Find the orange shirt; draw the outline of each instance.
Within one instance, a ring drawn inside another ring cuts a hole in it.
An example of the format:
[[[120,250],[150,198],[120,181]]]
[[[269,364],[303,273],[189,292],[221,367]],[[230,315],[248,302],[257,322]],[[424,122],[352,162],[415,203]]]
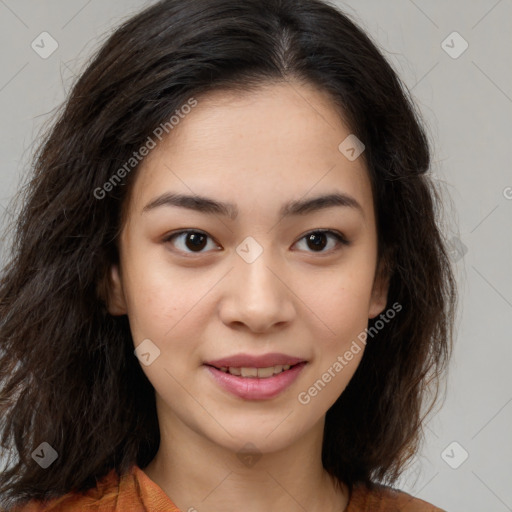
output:
[[[91,489],[83,494],[76,494],[70,493],[59,498],[55,498],[44,505],[40,502],[32,501],[12,512],[190,512],[194,512],[193,508],[181,511],[173,503],[160,487],[147,476],[138,466],[134,465],[130,471],[119,478],[113,470],[97,484],[96,488]],[[404,492],[395,490],[389,487],[379,486],[378,490],[370,492],[365,487],[356,485],[351,496],[346,512],[445,512]]]

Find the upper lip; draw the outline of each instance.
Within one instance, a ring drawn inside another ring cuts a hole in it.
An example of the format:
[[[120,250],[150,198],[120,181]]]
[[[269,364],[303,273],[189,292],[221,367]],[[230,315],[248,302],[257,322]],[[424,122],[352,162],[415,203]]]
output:
[[[280,353],[269,353],[262,355],[238,354],[220,359],[205,362],[205,364],[218,368],[227,367],[232,367],[239,368],[243,367],[250,368],[265,368],[280,365],[293,365],[305,361],[305,359]]]

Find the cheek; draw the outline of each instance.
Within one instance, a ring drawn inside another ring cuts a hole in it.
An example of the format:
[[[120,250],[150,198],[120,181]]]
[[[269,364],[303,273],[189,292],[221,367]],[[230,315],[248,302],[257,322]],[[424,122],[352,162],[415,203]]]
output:
[[[312,338],[315,339],[314,361],[297,398],[300,407],[306,407],[313,416],[322,414],[331,407],[343,392],[355,373],[362,359],[366,345],[365,331],[368,324],[368,293],[358,293],[349,287],[331,291],[330,298],[319,311],[321,320],[314,323],[319,326],[316,330],[312,330]]]
[[[331,357],[321,361],[320,365],[317,365],[313,376],[306,380],[305,385],[299,392],[297,396],[297,404],[298,411],[313,418],[320,417],[325,414],[341,395],[351,380],[360,363],[364,350],[363,346],[356,355],[351,352],[351,361],[345,359],[343,351],[339,351]]]
[[[202,289],[201,283],[196,282],[185,272],[178,272],[159,258],[153,258],[150,251],[145,254],[135,254],[125,265],[125,282],[124,289],[131,329],[136,343],[138,338],[153,338],[161,342],[175,331],[179,331],[182,327],[182,319],[192,313],[197,305],[198,299],[207,291]]]
[[[322,338],[335,344],[340,340],[346,340],[347,336],[366,328],[369,314],[369,307],[372,290],[373,276],[373,265],[357,264],[359,265],[347,265],[327,275],[320,275],[304,282],[301,286],[297,288],[297,294],[302,298],[310,313],[310,318],[314,319],[318,329],[323,332]]]
[[[178,395],[182,397],[183,391],[179,383],[186,381],[189,370],[182,362],[194,359],[194,354],[198,353],[202,337],[199,334],[199,326],[204,325],[197,317],[199,310],[197,293],[190,293],[191,285],[187,288],[181,286],[178,279],[163,278],[161,273],[154,267],[149,271],[134,273],[142,279],[132,278],[127,290],[128,300],[128,314],[132,336],[136,348],[146,339],[151,340],[152,348],[158,356],[147,366],[141,365],[142,369],[157,392],[164,397],[167,403],[173,403]]]
[[[315,363],[312,367],[298,400],[301,405],[309,405],[312,409],[320,411],[331,406],[347,386],[360,363],[365,349],[365,333],[368,325],[369,305],[373,280],[373,269],[371,260],[365,262],[361,257],[359,264],[347,266],[328,278],[317,281],[317,286],[308,288],[309,292],[304,288],[301,292],[310,298],[305,301],[311,313],[309,316],[312,320],[311,335],[315,342]]]
[[[173,269],[168,265],[164,265],[156,259],[142,257],[133,259],[125,274],[126,286],[125,291],[130,328],[135,347],[139,346],[143,340],[149,339],[157,347],[153,349],[159,355],[149,367],[142,365],[142,369],[158,393],[171,403],[184,392],[179,383],[186,382],[190,375],[190,366],[201,365],[201,344],[204,339],[202,332],[207,322],[207,317],[213,313],[206,309],[206,297],[215,280],[209,279],[192,279],[189,271],[181,269]]]
[[[163,282],[156,286],[152,286],[151,281],[146,280],[138,284],[133,281],[133,290],[127,289],[127,311],[134,340],[136,344],[139,339],[150,338],[159,344],[165,334],[178,320],[179,312],[177,304],[179,304],[177,295],[172,291],[165,288]]]

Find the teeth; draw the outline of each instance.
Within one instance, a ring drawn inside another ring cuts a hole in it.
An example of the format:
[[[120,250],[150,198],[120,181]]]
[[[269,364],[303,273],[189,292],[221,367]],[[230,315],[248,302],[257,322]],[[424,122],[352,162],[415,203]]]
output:
[[[244,367],[221,367],[220,370],[225,373],[229,373],[233,375],[238,376],[252,378],[268,378],[278,374],[286,370],[290,369],[291,365],[277,365],[273,366],[264,368]]]
[[[256,368],[246,368],[242,367],[241,370],[241,376],[244,377],[257,377],[258,373],[258,369]]]
[[[258,368],[257,373],[258,378],[267,378],[273,376],[274,372],[274,367],[269,367],[265,368]]]

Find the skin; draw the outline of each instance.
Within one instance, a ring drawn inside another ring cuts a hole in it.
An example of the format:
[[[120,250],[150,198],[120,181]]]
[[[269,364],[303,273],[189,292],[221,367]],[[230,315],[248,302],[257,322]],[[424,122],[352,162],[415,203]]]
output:
[[[369,176],[362,157],[350,162],[337,147],[351,133],[336,111],[330,97],[312,86],[293,82],[268,85],[257,91],[243,94],[223,91],[208,94],[144,160],[134,181],[119,242],[120,263],[110,269],[109,311],[114,315],[128,314],[135,347],[149,338],[161,353],[144,371],[155,389],[161,437],[160,451],[144,471],[182,511],[314,511],[345,510],[349,496],[345,485],[338,486],[322,467],[321,452],[325,414],[347,385],[363,356],[363,349],[305,406],[297,400],[346,351],[372,318],[385,310],[389,281],[378,271],[376,222]],[[230,394],[218,386],[202,363],[242,352],[258,355],[275,351],[304,358],[309,362],[290,387],[273,399],[247,400]],[[236,204],[240,212],[236,219],[165,205],[143,212],[144,207],[163,192],[197,194]],[[279,220],[278,211],[285,202],[335,191],[348,194],[357,200],[363,210],[338,206]],[[318,228],[340,231],[351,243],[347,247],[330,236],[321,239],[326,246],[318,250],[303,237]],[[253,263],[247,263],[235,250],[247,236],[253,237],[264,251]],[[165,236],[180,229],[194,229],[208,234],[205,245],[195,250],[185,234],[166,241]],[[252,443],[262,457],[249,467],[236,456],[246,443]]]

